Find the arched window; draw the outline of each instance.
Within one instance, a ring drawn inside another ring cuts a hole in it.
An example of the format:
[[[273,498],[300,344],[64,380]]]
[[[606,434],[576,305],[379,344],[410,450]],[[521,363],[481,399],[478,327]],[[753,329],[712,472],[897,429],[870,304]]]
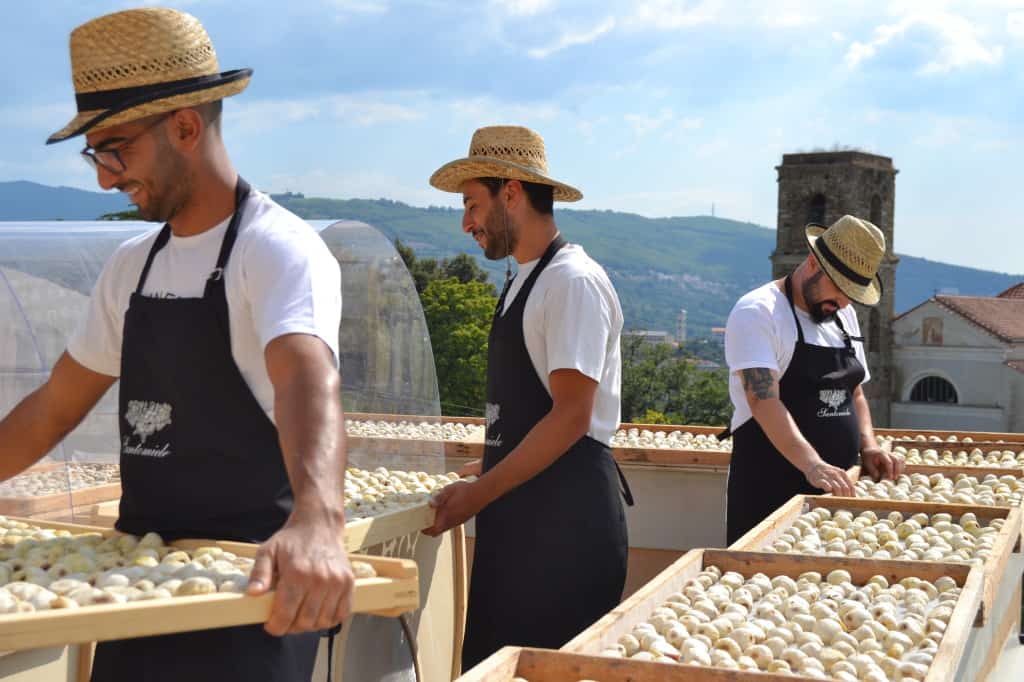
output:
[[[918,381],[911,390],[910,402],[934,402],[955,404],[959,401],[956,390],[950,382],[943,378],[936,376],[926,376]]]
[[[807,218],[806,223],[815,223],[825,225],[826,215],[826,197],[820,193],[814,195],[811,199],[808,205]]]
[[[880,224],[882,217],[881,198],[876,194],[871,198],[870,213],[870,222],[881,228]]]

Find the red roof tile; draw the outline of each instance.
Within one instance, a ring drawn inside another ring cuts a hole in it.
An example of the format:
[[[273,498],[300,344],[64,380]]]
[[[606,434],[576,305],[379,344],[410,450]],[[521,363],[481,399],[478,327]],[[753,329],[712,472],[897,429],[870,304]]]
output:
[[[1003,292],[997,295],[997,298],[1012,299],[1024,299],[1024,281],[1009,288]]]
[[[937,295],[935,300],[952,311],[957,313],[1004,341],[1011,343],[1024,342],[1024,298],[998,298]]]

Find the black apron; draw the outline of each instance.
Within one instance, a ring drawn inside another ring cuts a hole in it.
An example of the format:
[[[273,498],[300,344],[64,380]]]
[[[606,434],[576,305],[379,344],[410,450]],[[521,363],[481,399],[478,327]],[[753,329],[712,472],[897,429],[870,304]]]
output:
[[[185,537],[263,542],[286,522],[292,506],[292,494],[275,427],[249,389],[231,355],[228,307],[223,274],[234,245],[249,185],[239,177],[236,193],[236,209],[225,233],[216,267],[206,284],[203,298],[154,298],[141,295],[155,255],[170,241],[170,225],[165,225],[151,249],[124,319],[119,403],[122,495],[117,530],[138,535],[153,530],[169,541]],[[318,632],[277,638],[266,633],[261,624],[101,643],[97,645],[92,677],[95,682],[252,680],[288,682],[311,679],[319,637]]]
[[[633,502],[628,487],[607,446],[585,435],[544,471],[494,501],[476,516],[476,535],[462,664],[466,671],[506,644],[558,649],[619,603],[626,578],[628,541],[625,514],[620,495],[620,482],[629,505]],[[508,285],[499,300],[489,336],[487,391],[487,424],[483,471],[489,471],[520,443],[527,434],[554,406],[530,359],[523,335],[524,306],[539,275],[566,241],[560,238],[552,242],[506,312],[502,314]]]
[[[797,330],[797,340],[791,361],[780,381],[780,399],[792,416],[801,433],[827,463],[847,470],[856,464],[859,451],[860,432],[852,394],[864,379],[865,369],[857,358],[851,338],[844,328],[837,312],[834,319],[844,338],[843,348],[807,344],[793,302],[790,277],[785,279],[785,291]],[[727,544],[732,544],[796,494],[822,494],[822,490],[810,486],[802,472],[790,463],[771,443],[756,419],[752,417],[733,433],[733,446],[728,479],[727,520]]]

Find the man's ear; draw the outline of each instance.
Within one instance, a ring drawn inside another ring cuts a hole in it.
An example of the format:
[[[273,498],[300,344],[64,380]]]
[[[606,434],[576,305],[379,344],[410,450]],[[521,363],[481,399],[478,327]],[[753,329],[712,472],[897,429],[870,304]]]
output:
[[[181,151],[192,151],[197,147],[202,134],[206,127],[201,115],[194,109],[182,109],[173,113],[171,117],[171,123],[169,136],[171,143]]]

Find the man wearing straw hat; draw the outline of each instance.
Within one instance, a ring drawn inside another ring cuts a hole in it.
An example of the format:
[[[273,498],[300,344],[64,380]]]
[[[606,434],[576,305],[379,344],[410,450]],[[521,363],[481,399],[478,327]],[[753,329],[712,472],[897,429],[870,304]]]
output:
[[[617,295],[603,269],[578,246],[568,244],[560,235],[553,216],[553,201],[579,201],[581,192],[549,177],[543,140],[536,132],[522,127],[500,126],[478,129],[473,136],[468,157],[446,164],[429,179],[437,189],[463,194],[463,231],[473,237],[489,259],[516,258],[519,274],[506,283],[492,320],[488,352],[485,454],[477,481],[452,484],[435,496],[436,522],[427,532],[435,535],[476,515],[476,538],[462,664],[466,670],[506,644],[558,648],[620,602],[626,571],[627,533],[620,493],[633,502],[608,446],[620,419],[620,336],[623,320]]]
[[[859,325],[851,300],[871,307],[879,302],[883,286],[877,272],[886,248],[884,234],[871,223],[846,214],[829,228],[811,223],[805,230],[810,255],[790,276],[769,283],[744,295],[733,308],[726,325],[726,359],[730,369],[730,393],[734,408],[731,429],[734,442],[728,480],[727,543],[732,544],[795,494],[819,494],[854,495],[853,484],[846,471],[857,462],[858,452],[867,474],[895,478],[902,472],[902,461],[879,449],[862,385],[869,377]]]
[[[0,422],[0,478],[8,478],[42,457],[76,426],[119,377],[122,496],[117,529],[134,534],[156,531],[167,540],[188,537],[262,542],[249,582],[250,595],[277,589],[267,624],[101,643],[96,648],[94,680],[310,680],[321,630],[338,624],[350,611],[353,577],[343,543],[343,421],[336,359],[341,302],[339,265],[313,230],[237,176],[220,134],[220,100],[246,89],[252,70],[221,71],[207,33],[194,17],[169,9],[149,8],[109,14],[84,24],[71,33],[71,62],[79,114],[47,142],[86,135],[82,155],[96,170],[100,186],[126,192],[145,219],[166,224],[121,245],[101,272],[86,318],[44,384]]]

